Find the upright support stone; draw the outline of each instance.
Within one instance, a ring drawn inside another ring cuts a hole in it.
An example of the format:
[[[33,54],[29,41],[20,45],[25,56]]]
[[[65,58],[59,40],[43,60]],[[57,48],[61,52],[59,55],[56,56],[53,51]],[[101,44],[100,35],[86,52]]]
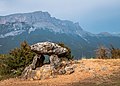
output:
[[[33,59],[33,60],[32,64],[31,64],[25,68],[23,72],[22,73],[21,77],[25,79],[29,78],[30,73],[31,75],[32,70],[34,70],[38,67],[44,66],[43,65],[45,59],[44,55],[36,55]]]
[[[40,67],[43,66],[45,58],[44,55],[40,54],[41,55],[36,55],[33,59],[32,66],[33,64],[33,68],[31,69],[36,69],[36,67]]]
[[[28,77],[32,71],[32,66],[34,65],[31,64],[25,68],[21,75],[22,78],[24,79],[28,79]]]
[[[60,60],[57,55],[51,55],[50,58],[50,63],[51,67],[55,68],[55,69],[59,67],[60,65]]]

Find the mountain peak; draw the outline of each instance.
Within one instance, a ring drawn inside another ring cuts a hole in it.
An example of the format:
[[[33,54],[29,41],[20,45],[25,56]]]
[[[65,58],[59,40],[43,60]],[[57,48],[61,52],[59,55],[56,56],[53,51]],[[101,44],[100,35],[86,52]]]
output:
[[[24,14],[28,15],[32,15],[30,16],[35,17],[40,18],[38,19],[45,18],[46,19],[51,17],[51,16],[48,12],[36,11],[35,12],[27,13]]]
[[[47,19],[46,20],[50,18],[51,18],[51,16],[48,12],[36,11],[35,12],[25,13],[21,13],[13,14],[5,16],[1,16],[0,19],[0,24],[6,24],[8,22],[26,22],[31,23],[45,19],[43,20]]]
[[[35,14],[42,15],[42,14],[50,17],[51,16],[48,12],[36,11],[35,12],[31,12],[31,14]],[[25,13],[28,14],[30,13]]]

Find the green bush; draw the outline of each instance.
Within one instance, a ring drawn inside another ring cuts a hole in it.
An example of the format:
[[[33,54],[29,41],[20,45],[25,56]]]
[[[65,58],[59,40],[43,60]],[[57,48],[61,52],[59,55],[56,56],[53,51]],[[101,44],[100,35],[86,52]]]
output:
[[[68,47],[63,43],[56,43],[62,47],[63,47],[65,48],[69,51],[63,55],[59,56],[61,57],[66,58],[69,60],[73,59],[74,58],[71,54],[71,49]]]
[[[11,77],[11,74],[10,67],[7,65],[8,57],[10,57],[10,55],[0,55],[0,80],[5,79]]]
[[[10,51],[11,52],[7,55],[0,55],[0,79],[2,76],[2,78],[10,76],[8,77],[12,77],[21,75],[21,74],[25,67],[32,63],[33,58],[35,55],[35,53],[31,51],[30,46],[26,43],[28,42],[23,41],[25,42],[22,42],[20,48],[16,48]]]
[[[20,48],[16,48],[10,51],[10,53],[9,53],[11,57],[9,57],[6,64],[8,65],[14,74],[19,75],[20,75],[22,71],[23,71],[25,67],[32,63],[33,58],[35,55],[35,53],[31,51],[30,47],[25,40],[23,43],[22,41]]]
[[[27,41],[26,43],[25,41],[21,43],[20,48],[16,48],[10,51],[10,53],[6,55],[0,55],[0,79],[9,78],[9,77],[13,77],[21,75],[21,74],[25,67],[32,63],[33,58],[35,55],[35,53],[31,51],[30,47],[27,43]]]

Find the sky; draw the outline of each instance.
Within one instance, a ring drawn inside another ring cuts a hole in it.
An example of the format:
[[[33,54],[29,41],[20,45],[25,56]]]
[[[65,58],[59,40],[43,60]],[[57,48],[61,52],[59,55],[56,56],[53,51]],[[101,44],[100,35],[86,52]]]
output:
[[[0,0],[0,16],[2,16],[17,13],[24,13],[38,11],[49,12],[53,18],[54,17],[55,17],[59,19],[66,20],[70,20],[74,22],[79,22],[80,26],[85,30],[94,33],[106,32],[115,33],[120,33],[120,0]]]

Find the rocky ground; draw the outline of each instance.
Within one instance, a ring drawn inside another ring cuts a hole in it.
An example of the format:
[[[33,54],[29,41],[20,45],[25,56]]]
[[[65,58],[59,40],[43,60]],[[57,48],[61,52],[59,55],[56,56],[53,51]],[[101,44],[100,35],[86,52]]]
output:
[[[94,59],[84,59],[82,60],[74,61],[74,64],[73,64],[76,68],[75,67],[75,72],[69,75],[59,75],[55,78],[48,79],[42,80],[29,81],[27,80],[22,80],[18,78],[14,78],[6,80],[0,81],[0,86],[120,86],[120,59],[110,59],[106,60]]]

